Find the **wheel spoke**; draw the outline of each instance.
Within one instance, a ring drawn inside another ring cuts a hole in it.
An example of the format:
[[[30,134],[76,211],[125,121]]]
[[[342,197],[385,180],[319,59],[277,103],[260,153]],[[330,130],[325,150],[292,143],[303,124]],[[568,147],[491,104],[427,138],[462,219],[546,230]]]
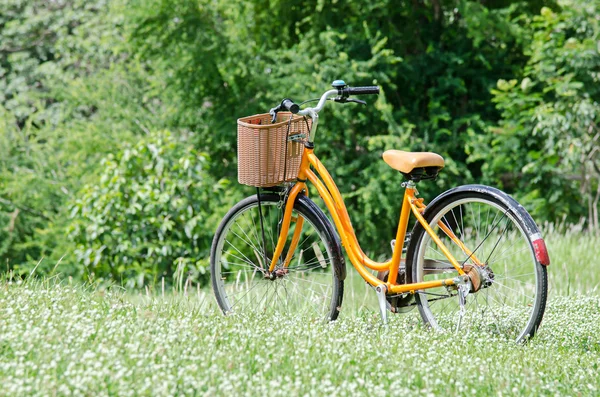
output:
[[[537,314],[540,306],[535,303],[544,296],[539,294],[540,288],[546,288],[545,272],[540,276],[541,268],[535,259],[532,245],[520,218],[514,215],[521,209],[512,208],[475,194],[471,197],[465,194],[461,199],[447,199],[446,204],[439,204],[436,214],[428,214],[427,220],[438,236],[463,267],[475,254],[480,260],[486,258],[483,269],[470,274],[470,277],[482,277],[480,290],[471,291],[466,298],[464,316],[459,316],[460,304],[456,292],[451,297],[444,287],[423,290],[418,295],[417,304],[424,320],[433,327],[445,329],[455,332],[459,326],[461,333],[470,333],[472,329],[500,334],[514,340],[521,340],[534,333],[541,316]],[[419,236],[413,236],[419,245],[412,250],[412,272],[414,282],[438,280],[449,276],[440,272],[426,272],[427,263],[448,263],[428,234],[421,228]],[[472,252],[468,254],[439,228],[434,227],[445,224]],[[489,285],[484,284],[489,276]]]
[[[335,243],[328,241],[324,232],[316,229],[310,215],[301,213],[294,209],[293,216],[304,219],[299,241],[293,252],[289,253],[291,239],[296,229],[291,226],[275,271],[270,277],[265,277],[265,270],[261,267],[265,257],[273,256],[279,237],[281,214],[278,207],[279,201],[276,195],[277,199],[260,199],[268,253],[263,254],[263,244],[257,205],[256,201],[242,208],[223,221],[225,225],[217,238],[217,251],[211,252],[211,275],[220,307],[226,312],[241,313],[245,315],[254,312],[272,311],[320,317],[324,320],[337,318],[337,311],[332,310],[333,302],[340,302],[341,288],[336,287],[340,282],[334,274],[331,250]],[[288,253],[292,259],[284,272],[282,264]]]

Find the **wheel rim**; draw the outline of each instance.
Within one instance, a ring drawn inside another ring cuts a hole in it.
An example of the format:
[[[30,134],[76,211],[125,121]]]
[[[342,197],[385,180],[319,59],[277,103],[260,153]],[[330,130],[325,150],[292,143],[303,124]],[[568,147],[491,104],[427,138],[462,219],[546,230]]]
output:
[[[273,279],[265,277],[265,269],[270,263],[278,238],[278,225],[282,211],[279,207],[279,202],[261,201],[267,255],[266,262],[263,253],[263,243],[257,202],[253,202],[236,213],[225,226],[218,242],[214,260],[214,285],[220,306],[225,314],[245,314],[265,312],[294,313],[322,319],[331,319],[334,308],[333,299],[337,288],[332,268],[331,250],[323,233],[318,231],[312,222],[305,217],[300,238],[286,271],[283,264],[288,251],[296,223],[292,221],[284,250],[279,259],[276,269],[277,276]],[[294,209],[292,219],[299,219],[299,214]]]
[[[445,297],[458,292],[440,288],[418,291],[419,309],[426,323],[434,328],[444,330],[455,330],[462,333],[485,331],[518,341],[531,334],[535,323],[535,314],[540,304],[539,284],[540,270],[535,258],[533,247],[527,234],[516,218],[508,210],[493,202],[484,199],[466,198],[455,201],[443,208],[430,223],[438,236],[460,264],[474,264],[470,257],[437,226],[440,221],[450,228],[463,243],[474,252],[474,256],[487,265],[483,273],[483,279],[487,279],[488,285],[467,296],[464,316],[459,315],[460,306],[458,296]],[[448,261],[428,234],[424,233],[417,255],[416,266],[414,271],[415,281],[425,281],[453,277],[459,274],[453,269],[447,271]]]

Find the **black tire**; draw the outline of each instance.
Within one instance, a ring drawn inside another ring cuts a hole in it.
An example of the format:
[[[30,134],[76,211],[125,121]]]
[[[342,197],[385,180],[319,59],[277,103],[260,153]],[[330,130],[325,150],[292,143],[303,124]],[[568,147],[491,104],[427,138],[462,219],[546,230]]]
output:
[[[216,232],[211,249],[211,279],[217,302],[224,314],[239,313],[252,313],[270,311],[298,313],[333,321],[338,317],[343,297],[343,281],[345,277],[345,265],[338,237],[322,211],[310,199],[300,195],[295,202],[293,217],[301,216],[304,220],[301,237],[287,269],[273,279],[265,276],[264,263],[270,261],[277,242],[279,221],[284,209],[280,194],[260,194],[261,209],[265,234],[264,245],[258,212],[258,197],[253,195],[237,203],[225,216]],[[284,251],[276,268],[282,269],[296,223],[292,222]],[[265,260],[263,244],[267,251]]]
[[[518,342],[532,338],[541,323],[547,299],[547,271],[536,256],[533,241],[541,238],[538,228],[526,210],[508,195],[494,188],[478,185],[467,185],[443,193],[428,206],[423,215],[426,220],[460,264],[472,264],[471,258],[436,225],[441,221],[485,264],[481,279],[485,281],[480,289],[471,288],[471,293],[467,295],[464,316],[459,315],[460,306],[455,288],[442,287],[418,291],[414,296],[423,321],[432,328],[446,330],[459,330],[463,333],[487,331]],[[418,222],[414,228],[407,253],[407,274],[413,282],[455,277],[459,275]]]

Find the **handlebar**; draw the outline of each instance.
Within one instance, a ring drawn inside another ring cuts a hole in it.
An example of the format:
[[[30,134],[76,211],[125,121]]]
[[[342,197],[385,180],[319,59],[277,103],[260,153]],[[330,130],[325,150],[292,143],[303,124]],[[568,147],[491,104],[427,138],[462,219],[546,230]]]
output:
[[[342,91],[346,93],[346,91],[348,95],[378,95],[380,92],[380,88],[377,86],[365,86],[363,87],[349,87],[342,90]]]
[[[351,95],[378,95],[381,89],[377,86],[351,87],[344,86],[335,87],[337,89],[329,90],[322,95],[316,107],[303,109],[297,113],[300,115],[309,115],[312,117],[313,112],[317,113],[321,111],[326,101],[333,96],[337,96],[333,101],[340,102],[352,102],[354,101],[346,99]],[[354,102],[362,103],[362,101],[355,101]]]
[[[313,142],[318,122],[318,113],[321,111],[327,100],[331,100],[343,103],[352,102],[365,104],[365,102],[355,99],[349,99],[349,95],[378,95],[381,89],[377,86],[348,87],[344,81],[340,80],[335,80],[332,85],[334,89],[326,91],[319,100],[317,106],[307,108],[300,110],[299,105],[295,104],[292,100],[287,98],[282,101],[280,105],[270,110],[273,124],[274,123],[278,112],[284,109],[301,116],[309,116],[312,120],[312,125],[308,142]]]
[[[332,96],[338,95],[338,91],[337,89],[335,90],[329,90],[324,93],[321,97],[316,107],[312,108],[306,108],[298,112],[298,114],[304,116],[308,115],[312,117],[313,113],[317,114],[323,107],[328,98]]]
[[[298,113],[300,109],[299,107],[300,106],[296,104],[291,100],[286,98],[282,101],[281,106],[284,109],[294,114]]]
[[[275,123],[277,117],[277,113],[283,110],[285,110],[289,111],[294,114],[298,113],[300,109],[299,105],[295,104],[291,99],[287,98],[285,98],[279,105],[271,109],[270,108],[269,114],[271,115],[272,119],[271,123]]]

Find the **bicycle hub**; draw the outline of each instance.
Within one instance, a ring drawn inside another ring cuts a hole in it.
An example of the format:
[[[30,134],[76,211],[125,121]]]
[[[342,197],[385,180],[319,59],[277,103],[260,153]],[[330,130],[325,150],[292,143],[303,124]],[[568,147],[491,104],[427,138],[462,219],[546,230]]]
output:
[[[478,291],[482,288],[488,287],[492,284],[493,280],[493,272],[488,267],[484,267],[469,265],[465,265],[463,269],[469,278],[471,282],[472,288],[470,292],[473,293]]]

